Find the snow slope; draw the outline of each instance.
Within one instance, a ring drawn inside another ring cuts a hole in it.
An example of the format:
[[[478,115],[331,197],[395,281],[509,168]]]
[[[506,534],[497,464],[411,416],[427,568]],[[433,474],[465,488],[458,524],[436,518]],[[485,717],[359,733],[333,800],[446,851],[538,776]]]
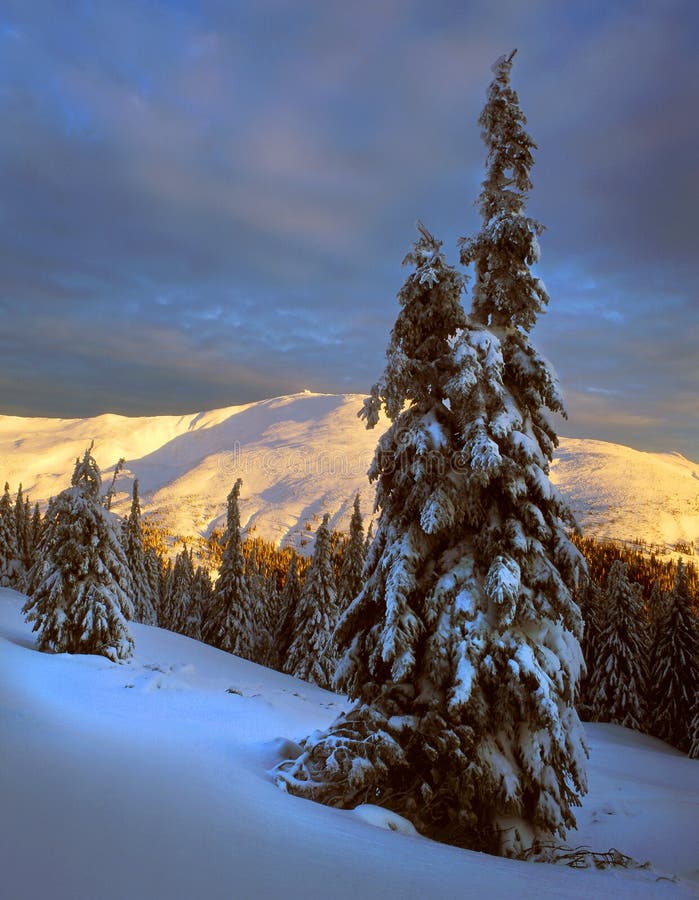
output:
[[[568,843],[605,851],[612,846],[652,865],[650,869],[578,870],[560,866],[514,862],[445,846],[408,833],[401,820],[373,806],[343,812],[289,796],[276,789],[267,772],[280,757],[285,739],[297,739],[329,723],[345,703],[342,698],[183,637],[151,627],[132,624],[137,654],[128,664],[116,665],[101,657],[39,654],[34,648],[31,632],[20,616],[21,595],[0,588],[0,895],[15,900],[160,900],[234,898],[373,898],[535,897],[566,898],[699,896],[699,764],[662,743],[615,726],[588,725],[590,790]]]
[[[357,394],[336,395],[303,393],[194,415],[133,418],[112,415],[70,420],[0,416],[0,475],[15,490],[20,480],[33,499],[44,501],[67,486],[75,458],[94,439],[96,457],[108,480],[115,461],[124,456],[128,465],[118,484],[117,511],[126,511],[132,478],[139,477],[143,510],[156,517],[171,530],[184,535],[205,534],[224,519],[226,495],[238,475],[244,479],[241,507],[243,523],[269,539],[301,542],[326,510],[331,513],[331,527],[347,527],[354,493],[360,490],[365,517],[373,506],[373,489],[365,476],[384,422],[369,432],[355,416],[363,398]],[[699,466],[676,454],[647,453],[600,441],[563,438],[551,478],[569,498],[584,528],[600,536],[672,544],[679,540],[699,544]]]

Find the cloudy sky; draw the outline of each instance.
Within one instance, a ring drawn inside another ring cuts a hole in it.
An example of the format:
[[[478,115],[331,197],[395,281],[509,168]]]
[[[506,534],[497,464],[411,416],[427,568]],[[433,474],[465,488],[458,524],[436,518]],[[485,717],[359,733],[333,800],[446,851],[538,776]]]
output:
[[[513,79],[538,149],[529,212],[546,224],[539,269],[552,299],[532,338],[558,369],[571,414],[561,433],[617,441],[643,449],[678,450],[699,461],[699,274],[696,214],[699,203],[699,14],[694,0],[476,0],[320,0],[98,1],[4,0],[0,19],[0,412],[27,415],[82,416],[108,411],[132,414],[196,411],[301,390],[365,392],[379,375],[405,272],[399,264],[415,237],[414,220],[421,217],[457,262],[456,240],[479,227],[474,202],[484,166],[477,120],[496,57],[517,46]]]

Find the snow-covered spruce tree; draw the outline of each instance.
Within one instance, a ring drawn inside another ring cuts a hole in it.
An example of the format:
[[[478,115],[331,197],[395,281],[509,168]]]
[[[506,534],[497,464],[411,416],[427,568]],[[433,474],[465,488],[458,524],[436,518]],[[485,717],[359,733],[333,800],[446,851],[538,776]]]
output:
[[[0,499],[0,586],[6,586],[14,587],[18,585],[21,579],[22,571],[17,541],[15,516],[9,485],[6,481],[3,495]]]
[[[255,618],[256,600],[247,578],[245,558],[243,552],[240,522],[239,499],[242,480],[237,479],[228,497],[226,542],[223,551],[219,577],[216,582],[212,600],[204,627],[204,640],[217,647],[248,659],[254,659],[257,630]]]
[[[524,121],[508,86],[511,58],[499,61],[482,121],[489,150],[489,171],[481,201],[485,227],[470,246],[479,253],[477,321],[467,321],[459,303],[463,278],[445,263],[439,244],[424,228],[408,260],[415,267],[399,295],[401,309],[391,337],[385,374],[364,407],[369,427],[376,423],[381,404],[393,423],[380,440],[369,477],[377,481],[378,524],[365,569],[365,586],[339,622],[337,636],[344,651],[336,681],[356,704],[324,733],[308,737],[298,760],[282,762],[276,771],[279,785],[295,793],[344,807],[374,801],[410,818],[423,833],[464,846],[508,854],[574,826],[573,810],[586,786],[584,739],[573,701],[582,660],[579,644],[582,619],[570,594],[584,561],[567,536],[573,516],[546,476],[557,438],[544,410],[563,411],[554,374],[526,337],[542,303],[540,283],[526,277],[528,263],[534,260],[536,227],[521,215],[529,180],[519,171],[520,161],[530,162],[531,140],[514,124]],[[502,284],[489,311],[486,283]]]
[[[687,753],[691,745],[691,717],[699,684],[699,621],[692,603],[686,570],[681,560],[677,565],[674,586],[668,597],[664,616],[659,627],[651,654],[649,688],[649,721],[651,733]]]
[[[23,610],[37,635],[40,650],[103,655],[115,661],[129,657],[134,649],[126,620],[133,612],[130,597],[131,581],[127,563],[119,538],[117,518],[105,509],[100,499],[101,477],[90,447],[81,461],[77,459],[71,487],[52,500],[46,513],[39,555],[30,579],[33,591]]]
[[[359,493],[355,497],[350,525],[349,539],[344,550],[338,587],[338,603],[340,612],[344,612],[354,598],[359,594],[362,584],[362,575],[366,555],[365,548],[365,539],[362,514],[361,515]]]
[[[626,563],[616,559],[608,571],[603,602],[605,623],[600,636],[598,657],[590,673],[589,695],[594,721],[614,723],[640,731],[644,730],[646,707],[645,701],[647,677],[646,665],[647,637],[643,613],[641,586],[628,580]]]
[[[584,624],[584,631],[581,645],[586,671],[579,683],[577,707],[580,715],[587,720],[594,720],[594,710],[590,693],[591,681],[591,675],[600,660],[601,648],[600,643],[604,621],[602,603],[602,593],[598,585],[592,578],[585,576],[580,581],[575,597],[580,608]]]
[[[293,637],[287,653],[284,670],[290,674],[323,687],[330,687],[337,663],[332,638],[338,615],[336,582],[331,556],[331,539],[329,527],[329,514],[325,515],[316,533],[312,561],[307,571],[304,584],[292,620]]]
[[[151,625],[157,624],[157,617],[153,593],[147,571],[145,557],[141,524],[141,512],[138,485],[138,478],[133,482],[132,502],[130,512],[123,524],[122,537],[125,553],[131,574],[133,587],[134,620],[140,622]]]

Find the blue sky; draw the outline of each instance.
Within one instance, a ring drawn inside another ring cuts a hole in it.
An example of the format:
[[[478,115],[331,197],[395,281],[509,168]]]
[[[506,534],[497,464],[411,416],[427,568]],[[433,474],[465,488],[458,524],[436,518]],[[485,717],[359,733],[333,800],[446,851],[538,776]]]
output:
[[[0,412],[80,417],[106,411],[134,414],[196,411],[299,390],[366,391],[380,374],[405,272],[399,264],[414,239],[418,216],[443,240],[449,259],[457,261],[456,239],[479,227],[475,207],[484,155],[476,122],[496,57],[517,46],[513,80],[538,145],[529,212],[546,225],[539,270],[552,298],[532,337],[559,372],[571,415],[561,433],[619,441],[644,449],[676,449],[699,461],[699,313],[696,212],[699,199],[699,16],[692,2],[565,2],[559,0],[311,2],[281,0],[189,2],[10,2],[0,14]]]

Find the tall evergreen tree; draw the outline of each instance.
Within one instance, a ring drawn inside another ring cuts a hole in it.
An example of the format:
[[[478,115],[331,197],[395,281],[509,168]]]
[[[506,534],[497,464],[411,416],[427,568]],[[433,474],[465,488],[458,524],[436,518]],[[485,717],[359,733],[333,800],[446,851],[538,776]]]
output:
[[[313,557],[293,617],[293,637],[286,656],[285,671],[295,676],[314,683],[322,687],[328,687],[331,683],[337,663],[332,638],[338,614],[336,585],[331,556],[329,521],[329,514],[325,515],[316,533]]]
[[[360,592],[362,584],[362,576],[365,559],[365,540],[363,522],[360,506],[359,493],[354,499],[353,512],[350,523],[349,539],[344,551],[338,587],[338,597],[339,608],[342,613]]]
[[[132,502],[130,512],[123,525],[123,544],[133,583],[133,595],[134,617],[135,621],[151,625],[157,624],[157,616],[155,608],[155,601],[146,566],[141,525],[141,511],[137,478],[133,482]]]
[[[129,657],[134,646],[125,620],[133,614],[130,597],[131,583],[127,563],[118,535],[118,520],[102,506],[100,495],[101,481],[99,469],[91,454],[92,446],[76,464],[70,487],[52,500],[47,511],[40,555],[30,580],[35,589],[24,607],[24,613],[38,635],[38,648],[54,652],[91,653],[105,656],[115,661]]]
[[[228,497],[226,541],[223,551],[219,577],[215,585],[213,598],[204,630],[204,639],[215,646],[248,659],[254,659],[257,634],[257,627],[255,619],[256,599],[247,578],[245,558],[243,552],[240,522],[239,499],[243,479],[237,479]]]
[[[546,476],[557,438],[545,410],[563,411],[554,373],[528,342],[528,333],[542,304],[542,289],[527,269],[536,256],[537,226],[523,215],[533,143],[521,127],[524,120],[509,84],[511,57],[499,60],[482,119],[490,165],[480,200],[485,224],[477,238],[464,244],[464,263],[476,259],[475,320],[467,321],[459,303],[463,278],[445,263],[439,244],[423,226],[413,252],[405,259],[415,267],[398,296],[402,307],[392,333],[385,373],[364,407],[369,427],[375,425],[382,405],[392,424],[379,442],[369,477],[377,481],[378,525],[365,569],[366,583],[339,623],[337,636],[344,651],[336,679],[356,705],[325,732],[307,738],[302,755],[277,767],[277,783],[294,793],[348,807],[370,798],[412,819],[421,831],[469,847],[511,853],[574,825],[573,809],[585,789],[584,742],[573,700],[582,660],[579,644],[582,619],[570,593],[584,562],[566,534],[573,516]]]
[[[617,559],[610,568],[607,577],[604,596],[605,622],[600,638],[600,647],[597,663],[590,676],[590,697],[595,721],[610,722],[641,731],[644,727],[646,708],[645,700],[647,676],[646,667],[647,637],[643,616],[642,596],[640,586],[628,580],[626,562]]]
[[[681,561],[677,563],[674,587],[667,600],[666,610],[657,634],[650,659],[649,700],[650,731],[655,735],[686,753],[691,747],[691,717],[699,683],[699,622],[690,593],[686,569]]]

